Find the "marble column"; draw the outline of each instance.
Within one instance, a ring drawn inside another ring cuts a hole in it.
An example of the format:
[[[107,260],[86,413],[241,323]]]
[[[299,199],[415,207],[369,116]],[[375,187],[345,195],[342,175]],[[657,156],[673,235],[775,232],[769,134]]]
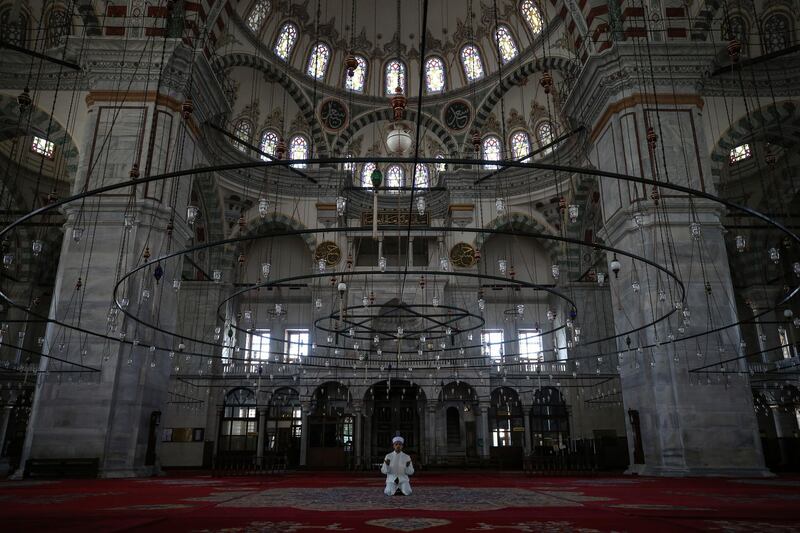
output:
[[[530,454],[532,449],[531,446],[531,425],[530,420],[531,410],[531,406],[523,406],[524,432],[524,452],[526,456]]]
[[[63,207],[66,223],[50,311],[51,317],[121,339],[121,344],[91,335],[78,337],[61,326],[50,324],[45,335],[44,351],[57,351],[60,358],[96,369],[68,382],[52,372],[74,368],[70,364],[42,358],[21,464],[28,459],[67,458],[98,458],[101,478],[155,475],[159,467],[145,465],[151,413],[165,411],[171,364],[168,353],[181,351],[179,338],[141,325],[116,309],[114,289],[120,273],[184,246],[193,232],[184,219],[193,176],[150,182],[92,197]],[[175,39],[157,44],[161,68],[171,72],[158,88],[151,82],[159,67],[142,77],[138,58],[157,51],[151,40],[120,40],[89,37],[84,43],[85,80],[91,90],[84,97],[88,112],[73,193],[142,177],[154,176],[175,169],[204,165],[204,158],[196,146],[200,123],[228,107],[215,107],[215,93],[222,103],[225,97],[213,88],[214,76],[203,56]],[[176,258],[159,263],[165,274],[159,283],[155,278],[156,265],[152,264],[121,284],[115,298],[126,311],[169,332],[177,329],[177,293],[171,289],[173,279],[180,278],[182,259]],[[189,82],[181,73],[193,72],[191,94],[209,93],[194,102],[194,113],[185,118],[181,113]],[[84,239],[76,242],[70,237],[73,226],[86,228]],[[81,301],[78,313],[73,302]]]
[[[357,469],[361,467],[362,433],[362,409],[360,405],[356,405],[353,407],[354,431],[354,447],[353,445],[355,466]]]
[[[437,453],[436,438],[436,404],[429,403],[426,407],[427,419],[427,431],[428,453],[427,458],[428,462],[432,462],[435,458]]]
[[[310,403],[304,401],[301,405],[301,429],[300,454],[299,463],[300,467],[306,467],[307,463],[308,440],[309,436],[308,417],[310,409]]]
[[[490,454],[491,438],[489,431],[488,415],[489,407],[489,403],[480,403],[480,423],[482,439],[483,443],[480,452],[481,457],[488,458]]]
[[[258,431],[256,455],[256,459],[260,467],[263,464],[266,423],[267,409],[258,408]]]

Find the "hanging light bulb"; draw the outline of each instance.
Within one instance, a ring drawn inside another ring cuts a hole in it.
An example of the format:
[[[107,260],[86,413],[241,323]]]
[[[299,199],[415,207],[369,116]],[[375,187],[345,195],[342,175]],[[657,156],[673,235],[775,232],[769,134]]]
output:
[[[517,304],[516,307],[517,315],[521,317],[524,315],[525,304]]]
[[[449,271],[450,267],[449,259],[445,256],[444,256],[440,258],[440,269],[443,271]]]
[[[41,240],[36,239],[32,241],[32,252],[34,256],[35,257],[36,257],[42,252],[43,248],[43,244]]]
[[[498,197],[495,202],[496,211],[498,216],[503,216],[501,215],[505,214],[506,208],[505,202],[503,198],[499,197]]]
[[[570,222],[574,224],[577,220],[579,215],[579,206],[574,204],[570,204],[568,207],[568,214]]]
[[[736,235],[735,241],[736,243],[736,248],[739,253],[741,253],[745,251],[746,245],[746,238],[742,235]]]
[[[261,271],[262,277],[265,281],[269,276],[271,271],[271,263],[266,262],[261,264]]]
[[[638,293],[640,290],[640,284],[638,280],[636,279],[634,279],[631,284],[632,290],[635,292],[633,293]]]
[[[440,302],[438,296],[433,296],[432,299],[432,304],[434,307],[438,307]]]
[[[318,269],[320,273],[324,273],[326,269],[326,261],[323,259],[319,259],[318,262]]]
[[[800,277],[800,262],[794,262],[792,266],[793,272],[796,275],[794,276]]]
[[[84,231],[84,229],[80,227],[74,227],[72,230],[72,237],[75,242],[79,242],[82,238]]]
[[[484,298],[480,297],[478,300],[478,306],[481,311],[485,310],[485,302]]]
[[[174,279],[172,285],[174,291],[177,292],[180,290],[182,281],[179,279]]]
[[[605,281],[606,275],[604,272],[598,272],[597,275],[597,282],[599,286],[603,286]]]
[[[315,308],[318,310],[322,308],[323,304],[323,302],[321,298],[316,298],[315,301]]]
[[[416,202],[417,210],[420,216],[424,215],[425,214],[426,206],[425,198],[421,196],[418,196]]]
[[[381,271],[381,272],[385,272],[387,264],[387,261],[385,257],[381,256],[378,260],[378,265]]]
[[[619,273],[621,269],[621,264],[617,258],[615,253],[610,264],[610,267],[615,276],[615,278],[618,278]]]
[[[658,294],[658,300],[662,302],[666,301],[666,293],[663,289],[659,289]]]
[[[365,308],[369,306],[369,299],[367,295],[364,295],[362,298],[362,304]]]
[[[269,202],[267,198],[261,196],[258,203],[258,208],[259,216],[263,219],[268,215],[269,207]]]
[[[213,270],[212,274],[212,278],[214,282],[215,283],[220,283],[222,279],[222,274],[221,270]]]
[[[336,200],[336,204],[337,214],[340,216],[344,215],[346,208],[347,200],[344,196],[339,196]]]
[[[281,315],[283,311],[283,307],[281,303],[275,303],[274,310],[276,315]]]
[[[548,320],[550,321],[554,321],[556,317],[556,314],[554,310],[550,309],[548,309],[546,315]]]
[[[505,274],[507,271],[507,260],[503,259],[499,259],[498,262],[498,268],[500,272],[500,273]]]
[[[690,222],[690,231],[691,237],[695,240],[699,240],[701,235],[701,229],[700,224],[696,222],[692,222],[691,224]]]
[[[197,219],[200,213],[200,208],[194,205],[189,205],[187,208],[187,222],[189,225],[193,225]]]
[[[641,213],[635,213],[632,218],[634,223],[635,224],[637,228],[641,228],[643,224],[643,217]]]
[[[560,276],[560,266],[557,264],[553,264],[551,267],[551,271],[552,275],[555,280],[558,280]]]
[[[3,263],[4,267],[9,268],[13,263],[14,259],[14,255],[9,253],[3,255]]]
[[[397,333],[398,337],[402,337],[404,333],[404,329],[402,326],[398,326],[397,329]]]
[[[774,262],[772,263],[778,264],[780,260],[780,253],[778,249],[773,247],[768,250],[769,258]]]

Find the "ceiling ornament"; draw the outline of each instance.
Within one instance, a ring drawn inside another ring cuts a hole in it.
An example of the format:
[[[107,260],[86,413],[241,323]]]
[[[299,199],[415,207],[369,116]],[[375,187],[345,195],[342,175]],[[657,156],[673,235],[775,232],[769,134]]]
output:
[[[450,257],[451,263],[455,266],[463,268],[469,268],[473,266],[477,263],[476,249],[468,243],[460,242],[453,246],[450,251]]]
[[[317,246],[314,255],[315,261],[319,262],[320,260],[324,260],[327,267],[330,268],[338,265],[342,257],[342,253],[340,248],[335,242],[329,241],[324,241]]]

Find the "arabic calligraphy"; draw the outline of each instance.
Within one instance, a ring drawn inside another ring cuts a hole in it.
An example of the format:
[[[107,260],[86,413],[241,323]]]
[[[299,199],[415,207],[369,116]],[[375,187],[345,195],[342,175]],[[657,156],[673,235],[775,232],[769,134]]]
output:
[[[449,129],[458,131],[466,128],[471,120],[471,111],[469,105],[465,102],[457,100],[448,104],[444,110],[444,123]]]
[[[378,226],[409,226],[426,226],[430,224],[430,220],[428,212],[422,215],[415,213],[410,213],[406,211],[380,211],[378,214]],[[361,215],[361,220],[362,226],[371,226],[373,221],[373,215],[372,211],[364,211]]]
[[[324,127],[331,130],[338,130],[344,127],[347,122],[347,108],[341,101],[334,99],[327,99],[321,103],[319,113],[321,121]]]

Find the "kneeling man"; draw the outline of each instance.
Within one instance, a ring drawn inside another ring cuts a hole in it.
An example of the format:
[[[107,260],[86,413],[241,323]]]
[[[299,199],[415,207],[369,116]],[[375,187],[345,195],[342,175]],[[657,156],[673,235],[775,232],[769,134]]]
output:
[[[392,443],[394,451],[387,454],[381,468],[383,474],[387,475],[385,493],[388,496],[394,496],[398,489],[406,496],[412,493],[411,487],[409,481],[409,476],[414,474],[414,470],[410,456],[403,452],[404,439],[399,435],[394,437]]]

